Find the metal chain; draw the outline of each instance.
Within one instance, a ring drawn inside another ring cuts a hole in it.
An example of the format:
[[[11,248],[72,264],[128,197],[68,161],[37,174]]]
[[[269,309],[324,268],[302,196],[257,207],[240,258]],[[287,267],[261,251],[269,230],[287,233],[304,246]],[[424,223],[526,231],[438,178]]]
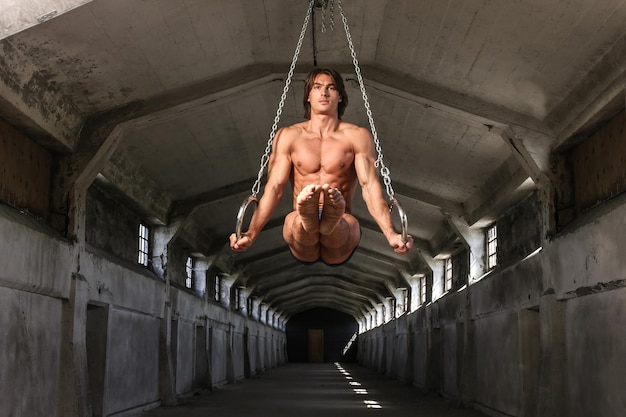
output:
[[[391,183],[390,172],[383,162],[383,155],[376,129],[371,109],[365,88],[358,61],[346,17],[344,13],[342,0],[338,0],[338,4],[352,59],[362,95],[372,134],[377,154],[377,158],[375,162],[375,167],[380,168],[380,173],[383,179],[389,199],[393,201],[395,193]]]
[[[330,30],[334,32],[334,0],[322,0],[322,23],[321,27],[322,33],[325,33],[327,29],[326,28],[326,12],[327,8],[330,8]]]
[[[377,158],[375,162],[375,167],[379,168],[389,199],[393,201],[395,193],[391,183],[390,170],[384,165],[382,149],[378,137],[372,113],[352,39],[347,20],[343,8],[343,0],[338,0],[338,5],[357,77],[369,122],[377,154]],[[252,197],[256,197],[260,190],[261,180],[269,159],[272,149],[273,140],[276,133],[286,98],[291,82],[308,24],[314,6],[315,0],[310,0],[309,6],[303,24],[284,87],[274,120],[265,151],[261,158],[261,165],[255,182],[252,188]],[[325,13],[326,7],[330,2],[331,24],[331,30],[334,30],[334,0],[324,0],[323,6],[323,31],[325,31]]]
[[[260,190],[262,175],[268,163],[270,154],[271,154],[273,141],[276,133],[288,91],[291,83],[298,58],[311,14],[315,0],[310,0],[309,6],[302,27],[301,31],[293,57],[285,84],[276,113],[267,144],[264,153],[261,158],[261,163],[256,180],[252,188],[252,197],[256,197]]]

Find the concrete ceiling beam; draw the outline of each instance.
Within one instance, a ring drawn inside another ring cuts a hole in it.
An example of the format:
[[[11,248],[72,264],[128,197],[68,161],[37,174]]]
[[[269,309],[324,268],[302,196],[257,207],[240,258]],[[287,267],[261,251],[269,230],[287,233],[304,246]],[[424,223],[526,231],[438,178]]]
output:
[[[404,74],[398,73],[394,70],[377,66],[364,66],[362,70],[365,84],[367,88],[374,88],[396,100],[402,100],[419,105],[436,112],[469,125],[489,131],[494,126],[506,126],[513,125],[550,135],[552,135],[552,130],[547,125],[537,118],[508,109],[434,85],[423,82]]]
[[[624,108],[624,100],[626,85],[626,33],[624,33],[603,56],[600,60],[584,77],[561,103],[549,115],[547,119],[556,133],[556,137],[553,149],[558,152],[564,150],[588,136],[602,123]]]
[[[321,276],[315,275],[307,278],[303,281],[295,281],[289,284],[274,288],[268,291],[264,295],[264,299],[272,300],[278,297],[286,296],[295,291],[301,290],[313,285],[331,285],[341,289],[362,295],[368,299],[375,305],[382,300],[382,296],[372,289],[340,276],[334,275],[325,275]]]
[[[290,300],[294,298],[305,298],[309,296],[324,296],[328,294],[336,294],[340,295],[346,299],[352,300],[357,303],[371,307],[376,306],[378,302],[361,293],[351,291],[333,284],[311,284],[282,295],[273,297],[264,297],[264,302],[273,308],[277,308],[283,305]]]
[[[529,193],[532,189],[536,188],[535,184],[526,171],[520,164],[517,156],[511,155],[484,183],[482,187],[469,199],[466,201],[465,206],[468,214],[465,218],[468,224],[475,227],[483,227],[495,221],[499,214],[512,205],[514,201],[519,201],[520,193]]]
[[[355,318],[360,318],[363,310],[366,310],[364,304],[344,297],[335,293],[306,295],[302,295],[294,298],[280,305],[277,311],[290,317],[298,313],[314,308],[325,307],[337,310],[349,314]]]
[[[85,117],[71,101],[67,96],[50,82],[22,51],[13,45],[10,40],[1,40],[0,45],[0,111],[6,121],[23,131],[46,148],[58,153],[67,154],[75,149]],[[3,5],[3,17],[7,9]]]
[[[168,223],[168,213],[172,204],[171,198],[160,191],[159,187],[151,178],[144,175],[138,166],[124,154],[116,151],[111,157],[108,164],[103,167],[102,172],[97,175],[95,180],[110,193],[126,203],[133,208],[145,218],[153,223],[163,225]]]

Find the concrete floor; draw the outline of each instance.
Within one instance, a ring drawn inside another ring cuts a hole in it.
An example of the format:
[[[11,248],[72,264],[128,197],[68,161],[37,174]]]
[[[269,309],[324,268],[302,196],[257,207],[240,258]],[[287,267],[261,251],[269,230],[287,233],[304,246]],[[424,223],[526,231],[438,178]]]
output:
[[[406,416],[433,417],[437,416],[456,417],[480,417],[485,415],[473,410],[460,409],[451,402],[437,397],[425,395],[415,388],[378,374],[354,364],[307,364],[298,363],[285,365],[239,383],[226,385],[211,393],[200,393],[184,404],[176,407],[160,407],[140,415],[144,417],[238,417],[242,416],[271,417],[290,416],[288,417],[329,416],[345,417],[369,415],[402,417]]]

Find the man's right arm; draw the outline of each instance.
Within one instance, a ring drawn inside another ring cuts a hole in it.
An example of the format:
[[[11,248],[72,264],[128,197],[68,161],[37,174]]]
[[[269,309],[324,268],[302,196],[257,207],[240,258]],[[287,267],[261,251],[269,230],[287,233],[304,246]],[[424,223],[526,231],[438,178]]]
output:
[[[362,191],[363,198],[370,213],[387,239],[391,247],[398,253],[403,254],[408,253],[412,245],[412,236],[407,236],[407,242],[402,240],[401,235],[395,231],[387,203],[383,197],[383,189],[378,176],[378,172],[375,166],[374,144],[370,133],[365,128],[359,128],[352,136],[355,155],[355,167]]]
[[[238,241],[233,233],[230,237],[230,244],[232,250],[239,251],[244,251],[255,241],[258,235],[277,209],[283,194],[285,186],[289,180],[292,168],[290,152],[291,135],[288,128],[282,128],[275,136],[268,165],[268,177],[262,196],[252,217],[247,231],[243,233]]]

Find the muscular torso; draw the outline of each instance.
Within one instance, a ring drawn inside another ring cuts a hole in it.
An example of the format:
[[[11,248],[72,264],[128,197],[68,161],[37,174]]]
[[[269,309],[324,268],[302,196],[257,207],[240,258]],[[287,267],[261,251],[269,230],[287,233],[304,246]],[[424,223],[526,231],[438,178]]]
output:
[[[350,132],[355,126],[342,122],[337,130],[323,137],[318,133],[307,130],[304,123],[292,127],[291,137],[290,156],[293,167],[291,175],[291,179],[294,189],[294,205],[297,196],[304,187],[310,184],[328,184],[339,189],[342,193],[346,202],[346,212],[350,213],[352,201],[357,182],[357,177],[354,164],[354,149]]]

